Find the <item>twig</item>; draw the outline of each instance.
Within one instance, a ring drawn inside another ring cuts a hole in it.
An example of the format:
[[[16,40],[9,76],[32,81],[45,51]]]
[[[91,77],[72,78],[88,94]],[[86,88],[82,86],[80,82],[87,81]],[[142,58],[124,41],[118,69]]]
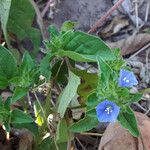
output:
[[[149,58],[150,50],[149,50],[147,51],[146,52],[146,68],[148,72],[149,70],[149,60],[148,62]]]
[[[114,6],[109,9],[106,13],[106,14],[103,15],[95,24],[96,25],[93,25],[89,31],[88,32],[88,33],[92,33],[92,32],[96,31],[97,28],[103,25],[104,22],[107,18],[108,17],[112,14],[112,12],[116,10],[121,4],[122,2],[123,4],[124,0],[118,0],[118,2],[114,4]]]
[[[45,29],[46,29],[43,22],[43,17],[42,19],[41,13],[37,5],[34,1],[35,0],[29,0],[33,7],[36,13],[37,17],[37,22],[41,31],[42,36],[44,40],[47,38]]]
[[[48,0],[48,3],[47,1],[46,5],[41,14],[41,15],[43,18],[45,14],[49,8],[51,3],[52,3],[52,0]]]
[[[76,138],[77,142],[78,142],[83,150],[87,150],[85,148],[77,137]]]
[[[145,114],[146,115],[150,112],[150,108]]]
[[[95,133],[88,132],[84,132],[79,134],[84,135],[98,136],[103,136],[103,134]]]
[[[27,96],[28,102],[30,107],[32,108],[32,104],[29,92],[28,91]]]
[[[136,101],[134,104],[138,106],[140,108],[145,112],[147,112],[147,110],[138,103]]]
[[[132,55],[129,59],[131,59],[140,53],[145,50],[149,47],[150,47],[150,43],[149,43],[146,45],[138,51]]]
[[[145,22],[149,21],[148,20],[149,10],[149,2],[147,2],[147,6],[145,16]]]
[[[138,10],[138,0],[134,0],[135,7],[135,11],[136,21],[136,28],[138,32],[139,30],[139,23]]]

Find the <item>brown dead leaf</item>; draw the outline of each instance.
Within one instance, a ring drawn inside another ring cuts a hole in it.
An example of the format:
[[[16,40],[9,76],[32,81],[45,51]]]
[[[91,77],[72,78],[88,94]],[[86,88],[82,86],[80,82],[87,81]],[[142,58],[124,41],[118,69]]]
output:
[[[11,133],[13,138],[17,138],[18,139],[18,143],[17,143],[19,148],[17,149],[22,150],[32,150],[33,148],[34,139],[33,135],[29,130],[25,129],[19,129],[21,130],[17,129],[13,129],[11,132],[13,133]]]
[[[129,37],[126,39],[121,40],[116,42],[108,43],[108,45],[112,48],[120,48],[121,50],[121,54],[124,56],[130,54],[131,54],[137,51],[149,43],[150,43],[150,34],[136,34],[138,35],[133,35]]]
[[[100,33],[97,33],[101,36],[100,37],[106,38],[111,36],[117,33],[123,28],[129,25],[129,24],[128,20],[123,18],[119,16],[115,16],[109,25],[104,28]]]
[[[136,113],[136,115],[138,122],[139,128],[141,132],[141,137],[137,138],[133,137],[127,130],[121,127],[118,123],[112,124],[109,125],[106,130],[102,138],[100,143],[99,148],[98,150],[150,150],[150,146],[149,142],[150,138],[150,119],[146,116],[145,115],[140,113]]]

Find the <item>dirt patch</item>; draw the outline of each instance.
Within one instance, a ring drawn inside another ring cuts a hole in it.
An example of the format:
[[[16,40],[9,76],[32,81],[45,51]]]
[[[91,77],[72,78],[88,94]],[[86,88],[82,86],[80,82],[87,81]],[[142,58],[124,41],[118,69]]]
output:
[[[54,19],[51,21],[60,27],[64,21],[69,20],[73,21],[77,21],[79,24],[78,28],[83,31],[88,31],[93,24],[109,9],[112,5],[112,2],[109,0],[61,0],[61,3],[59,4],[57,10],[59,10],[55,12]]]

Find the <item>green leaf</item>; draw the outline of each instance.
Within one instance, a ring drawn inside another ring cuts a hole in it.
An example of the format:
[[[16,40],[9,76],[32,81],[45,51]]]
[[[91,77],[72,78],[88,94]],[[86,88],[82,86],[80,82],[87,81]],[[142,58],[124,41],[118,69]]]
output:
[[[45,76],[47,80],[49,80],[51,75],[51,70],[50,63],[51,57],[51,53],[50,53],[46,54],[46,55],[41,61],[40,66],[39,70],[40,68],[40,74],[44,76],[44,78]]]
[[[95,108],[100,102],[98,100],[96,93],[93,93],[89,95],[86,102],[87,107],[87,111],[88,110]]]
[[[62,49],[66,51],[71,51],[81,54],[79,55],[84,55],[93,61],[96,61],[96,59],[95,59],[97,55],[104,59],[105,60],[111,60],[115,59],[115,57],[111,49],[99,38],[95,36],[84,33],[84,32],[77,31],[73,33],[75,34],[69,34],[69,33],[62,37],[62,40],[68,42],[64,42],[63,47]],[[70,38],[68,37],[66,37],[70,35]],[[67,40],[65,39],[67,38]]]
[[[1,0],[0,3],[0,20],[1,24],[4,34],[5,38],[8,44],[7,30],[7,25],[9,14],[9,12],[11,4],[11,0]]]
[[[72,51],[70,51],[60,50],[57,54],[62,57],[66,56],[73,60],[81,62],[95,62],[96,60],[96,56],[94,55],[85,55]]]
[[[21,71],[24,72],[28,72],[32,70],[35,66],[35,65],[34,61],[28,52],[26,51],[23,56],[22,63],[20,67]]]
[[[112,68],[107,64],[107,62],[103,60],[99,55],[97,58],[98,67],[99,71],[99,84],[98,88],[101,88],[108,87],[110,83],[109,81],[111,73],[114,71],[110,69]]]
[[[54,54],[62,57],[66,56],[76,61],[85,62],[96,62],[96,57],[99,56],[105,60],[114,60],[115,58],[115,56],[110,48],[99,38],[95,36],[90,35],[83,32],[65,29],[63,29],[68,31],[62,32],[56,39],[56,37],[51,40],[50,43],[47,43],[47,47],[51,49],[51,50]]]
[[[30,123],[35,121],[30,117],[30,116],[26,114],[22,111],[18,109],[14,109],[11,113],[11,122],[14,123]]]
[[[7,132],[10,132],[11,129],[10,124],[8,121],[6,121],[3,123]]]
[[[65,118],[61,119],[63,120],[60,120],[57,126],[56,137],[56,142],[59,143],[63,143],[68,141],[68,129],[67,124]]]
[[[8,80],[8,79],[3,76],[0,76],[0,89],[4,89],[9,85]]]
[[[134,137],[138,137],[140,134],[138,129],[137,122],[135,116],[133,112],[129,106],[126,106],[126,111],[122,110],[119,114],[118,119],[119,122],[122,126],[123,127],[127,129],[128,129],[128,130]]]
[[[9,97],[5,100],[4,105],[5,110],[9,112],[11,108],[10,106],[12,101],[12,97]]]
[[[127,100],[128,102],[133,103],[133,102],[137,102],[141,99],[143,94],[137,93],[133,94],[130,94],[128,99]]]
[[[28,88],[16,87],[16,88],[13,95],[12,99],[12,103],[14,103],[19,100],[25,96],[26,96],[27,92],[28,92]]]
[[[76,94],[78,86],[80,83],[80,78],[70,71],[69,74],[68,84],[67,85],[62,93],[60,94],[59,99],[59,103],[58,110],[57,110],[60,115],[61,118],[63,118],[66,110],[69,104],[73,98]]]
[[[18,76],[15,77],[10,80],[10,84],[11,83],[16,86],[18,86],[24,88],[28,88],[32,85],[37,83],[39,79],[39,70],[36,66],[34,61],[31,57],[27,51],[26,51],[23,56],[22,63],[20,67],[19,68],[19,72]]]
[[[35,11],[33,7],[29,1],[30,0],[12,0],[10,11],[10,13],[7,26],[7,30],[11,33],[15,34],[16,35],[18,40],[22,41],[29,40],[27,41],[33,44],[33,45],[30,49],[32,54],[35,55],[39,51],[40,41],[40,31],[36,28],[32,27],[33,20],[35,15]],[[22,44],[21,41],[20,44]]]
[[[10,51],[9,51],[5,48],[0,45],[0,76],[2,76],[8,79],[10,79],[16,74],[17,70],[17,64],[15,58],[13,56]]]
[[[71,131],[74,132],[83,132],[91,130],[91,129],[96,127],[98,125],[98,121],[95,115],[95,117],[87,116],[89,115],[86,116],[82,119],[76,123],[73,124],[70,128]]]
[[[59,150],[67,150],[68,144],[68,142],[64,142],[66,143],[58,143],[57,146]]]
[[[62,32],[67,32],[69,30],[75,29],[74,28],[77,24],[77,22],[67,21],[65,21],[62,26],[61,29]]]
[[[57,61],[53,66],[52,69],[52,78],[56,79],[58,83],[62,84],[67,83],[67,79],[68,69],[66,63],[62,60]]]
[[[41,143],[40,144],[39,146],[38,144],[37,150],[44,150],[42,149],[48,150],[52,149],[53,150],[57,150],[55,146],[55,144],[53,140],[49,135],[47,138],[43,139]]]
[[[57,26],[51,25],[48,27],[48,31],[50,34],[51,38],[53,38],[57,36],[59,36],[59,32],[57,28],[55,27]]]

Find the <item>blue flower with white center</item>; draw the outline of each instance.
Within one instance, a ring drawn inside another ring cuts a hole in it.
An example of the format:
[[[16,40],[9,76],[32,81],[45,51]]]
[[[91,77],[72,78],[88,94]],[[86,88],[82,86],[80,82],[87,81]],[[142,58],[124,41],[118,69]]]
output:
[[[97,117],[100,123],[101,122],[114,122],[116,121],[119,114],[120,108],[121,107],[119,107],[113,102],[106,100],[102,101],[104,102],[99,103],[96,107],[96,111]]]
[[[133,87],[133,86],[138,84],[138,82],[134,74],[132,74],[134,73],[127,70],[122,69],[120,70],[119,85],[122,87]]]

